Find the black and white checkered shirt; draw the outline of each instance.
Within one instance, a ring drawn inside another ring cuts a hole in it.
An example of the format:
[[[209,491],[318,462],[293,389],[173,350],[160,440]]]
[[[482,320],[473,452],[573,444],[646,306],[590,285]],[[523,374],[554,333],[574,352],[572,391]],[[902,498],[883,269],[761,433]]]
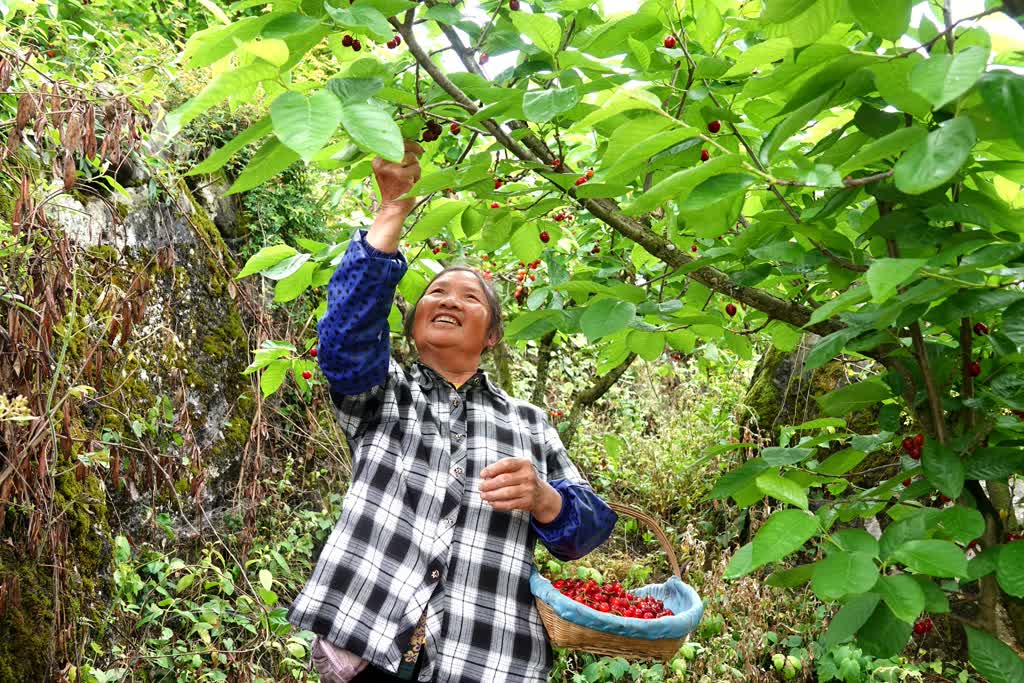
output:
[[[387,670],[396,671],[419,619],[426,608],[426,640],[419,680],[446,683],[546,682],[552,663],[552,652],[529,587],[535,544],[539,539],[560,559],[575,559],[588,553],[609,538],[617,515],[597,496],[569,458],[543,410],[508,396],[480,371],[458,389],[424,364],[405,369],[387,355],[384,378],[373,378],[373,387],[353,395],[359,383],[347,376],[337,353],[325,354],[325,334],[361,340],[340,354],[372,361],[371,339],[387,344],[386,312],[405,264],[394,268],[395,256],[377,253],[358,236],[353,240],[330,286],[328,312],[321,324],[321,364],[335,388],[350,380],[348,395],[333,392],[338,416],[353,452],[352,483],[344,499],[341,517],[326,543],[311,578],[290,607],[289,621]],[[479,497],[480,470],[506,457],[531,457],[539,476],[553,484],[563,497],[562,514],[549,525],[538,525],[526,511],[496,511]],[[388,303],[358,308],[365,316],[342,304],[345,296],[358,297],[363,290]]]

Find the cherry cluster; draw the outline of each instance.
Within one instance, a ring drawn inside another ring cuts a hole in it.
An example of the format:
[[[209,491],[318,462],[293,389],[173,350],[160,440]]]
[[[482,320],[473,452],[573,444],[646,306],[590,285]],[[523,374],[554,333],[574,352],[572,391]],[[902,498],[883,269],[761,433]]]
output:
[[[395,34],[393,38],[386,43],[387,47],[390,49],[394,49],[398,47],[402,42],[401,35]]]
[[[921,459],[921,451],[924,441],[924,435],[919,433],[911,437],[907,437],[903,439],[901,444],[903,451],[907,453],[912,459],[917,460]]]
[[[577,178],[574,185],[579,186],[587,182],[593,177],[594,173],[593,169],[588,169],[585,174]]]
[[[361,43],[358,39],[354,39],[352,35],[346,34],[343,37],[341,42],[344,47],[349,47],[355,52],[361,51],[362,47]]]
[[[914,633],[917,635],[925,635],[934,629],[934,625],[932,619],[928,616],[917,621],[914,626]]]
[[[560,579],[553,582],[553,586],[563,594],[578,602],[598,611],[624,617],[643,619],[652,619],[673,615],[672,611],[664,607],[663,602],[650,596],[639,597],[625,590],[619,582],[600,585],[593,579]]]
[[[422,135],[422,139],[428,142],[437,140],[443,132],[442,126],[436,120],[431,120],[427,122]]]
[[[554,222],[572,221],[576,218],[572,214],[564,211],[558,211],[553,217]]]

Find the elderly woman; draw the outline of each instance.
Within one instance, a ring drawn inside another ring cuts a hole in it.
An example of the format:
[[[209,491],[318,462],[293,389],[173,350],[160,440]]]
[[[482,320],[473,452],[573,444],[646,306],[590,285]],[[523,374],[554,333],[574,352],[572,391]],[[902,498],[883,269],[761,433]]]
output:
[[[388,316],[396,286],[408,267],[398,247],[402,225],[415,202],[401,198],[419,178],[419,146],[408,142],[402,163],[375,160],[373,170],[384,202],[371,228],[354,236],[329,286],[328,310],[319,324],[319,361],[352,453],[353,473],[340,518],[321,554],[311,578],[290,607],[288,618],[294,626],[314,632],[313,659],[324,682],[415,680],[460,683],[545,682],[552,665],[552,651],[528,586],[537,539],[558,559],[569,560],[584,556],[609,538],[617,515],[596,495],[570,459],[542,409],[508,396],[479,369],[480,356],[502,338],[501,306],[491,286],[473,268],[448,267],[433,278],[405,321],[421,360],[406,370],[390,357]]]

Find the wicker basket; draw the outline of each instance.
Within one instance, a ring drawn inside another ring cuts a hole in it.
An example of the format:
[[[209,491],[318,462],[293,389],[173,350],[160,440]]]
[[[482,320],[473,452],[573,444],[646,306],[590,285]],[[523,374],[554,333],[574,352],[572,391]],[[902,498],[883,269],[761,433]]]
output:
[[[627,659],[656,659],[667,662],[672,659],[689,636],[679,638],[650,640],[608,633],[596,630],[570,622],[562,618],[547,604],[539,598],[534,598],[552,646],[584,651],[600,655],[621,656]],[[681,579],[681,572],[676,556],[666,535],[654,519],[638,509],[618,503],[608,502],[609,507],[616,511],[633,517],[645,523],[654,533],[668,557],[673,574]]]

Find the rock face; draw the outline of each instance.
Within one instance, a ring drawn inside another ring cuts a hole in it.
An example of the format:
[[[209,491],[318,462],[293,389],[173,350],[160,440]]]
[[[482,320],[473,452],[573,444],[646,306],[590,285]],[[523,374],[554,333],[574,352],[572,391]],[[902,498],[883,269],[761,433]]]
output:
[[[68,399],[68,420],[74,439],[68,452],[54,452],[52,506],[61,533],[40,546],[41,556],[11,544],[0,544],[0,681],[52,681],[69,653],[89,641],[102,640],[111,586],[111,528],[115,509],[118,532],[137,539],[154,532],[157,517],[180,538],[194,534],[231,503],[239,479],[255,406],[248,377],[242,375],[250,346],[232,277],[237,270],[212,219],[182,183],[171,192],[154,195],[150,186],[133,187],[105,199],[61,194],[47,205],[47,220],[70,239],[75,283],[59,333],[69,335],[64,367],[82,389]],[[27,513],[12,505],[0,523],[0,538],[18,538],[18,531],[32,526]],[[15,451],[0,461],[19,461]],[[8,320],[0,301],[0,319]]]

